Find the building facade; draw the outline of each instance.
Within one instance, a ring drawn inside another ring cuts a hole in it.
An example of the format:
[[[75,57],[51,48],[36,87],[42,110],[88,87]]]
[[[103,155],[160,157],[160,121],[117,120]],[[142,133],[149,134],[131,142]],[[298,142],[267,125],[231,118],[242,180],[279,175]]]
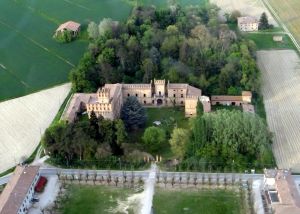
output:
[[[238,17],[238,27],[240,31],[250,32],[251,31],[258,31],[259,22],[258,21],[255,17],[245,16],[247,17]]]
[[[209,97],[203,96],[201,90],[199,89],[184,83],[171,83],[164,80],[155,80],[147,84],[105,84],[105,86],[101,88],[94,94],[75,94],[77,102],[72,100],[66,112],[74,112],[71,114],[67,114],[64,119],[68,120],[70,123],[74,121],[75,111],[84,103],[88,114],[90,117],[92,110],[98,118],[101,114],[106,119],[114,120],[120,117],[121,107],[128,97],[134,96],[144,107],[175,106],[180,106],[185,107],[185,113],[186,117],[191,117],[196,116],[196,109],[198,101],[202,101],[204,112],[210,112],[211,109]]]
[[[26,214],[31,204],[34,194],[34,189],[37,182],[40,176],[39,170],[39,166],[17,166],[11,177],[4,190],[0,196],[0,214]]]

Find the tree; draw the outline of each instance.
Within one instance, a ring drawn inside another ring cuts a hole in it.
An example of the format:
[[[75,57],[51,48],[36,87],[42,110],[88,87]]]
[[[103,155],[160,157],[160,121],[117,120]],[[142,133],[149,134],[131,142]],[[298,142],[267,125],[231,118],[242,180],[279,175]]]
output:
[[[171,139],[169,140],[171,147],[171,149],[177,158],[183,159],[186,153],[187,147],[187,145],[189,141],[189,132],[185,129],[179,128],[175,128],[172,133],[171,135]]]
[[[155,153],[159,151],[159,150],[166,141],[166,135],[164,130],[160,128],[156,127],[148,127],[145,131],[143,136],[142,138],[147,150],[151,152],[151,153]]]
[[[121,111],[121,118],[124,122],[127,129],[130,130],[134,130],[136,129],[144,126],[146,122],[147,117],[146,116],[146,112],[144,108],[139,102],[136,97],[131,96],[127,98],[127,99],[123,105]]]
[[[113,27],[115,27],[119,24],[118,23],[117,21],[113,21],[112,19],[108,18],[103,18],[101,22],[99,23],[98,30],[100,36],[104,36],[107,33],[112,33]]]
[[[230,24],[231,23],[236,24],[237,22],[238,17],[241,17],[242,16],[240,12],[241,11],[235,10],[234,11],[233,10],[227,20]]]
[[[271,28],[271,25],[269,25],[267,14],[264,12],[263,12],[260,18],[259,23],[259,30],[263,30]]]
[[[71,42],[73,40],[72,31],[67,30],[63,30],[63,31],[57,33],[54,37],[58,42],[67,43]]]
[[[121,121],[120,119],[115,121],[116,137],[116,143],[120,146],[124,143],[125,143],[127,138],[127,134],[125,128],[125,126],[122,120]]]
[[[98,27],[96,23],[92,21],[92,23],[91,21],[88,25],[87,31],[90,39],[91,38],[94,39],[94,40],[98,38],[99,36],[99,32]]]
[[[98,130],[99,128],[98,123],[98,119],[94,111],[92,111],[90,117],[89,121],[90,123],[90,135],[93,139],[97,139],[99,138],[99,134]]]
[[[142,67],[141,68],[144,73],[143,82],[148,83],[151,81],[156,73],[157,69],[157,67],[152,61],[150,58],[146,58],[142,63]]]
[[[196,109],[197,113],[197,116],[201,117],[202,116],[204,111],[202,102],[199,100],[198,100]]]

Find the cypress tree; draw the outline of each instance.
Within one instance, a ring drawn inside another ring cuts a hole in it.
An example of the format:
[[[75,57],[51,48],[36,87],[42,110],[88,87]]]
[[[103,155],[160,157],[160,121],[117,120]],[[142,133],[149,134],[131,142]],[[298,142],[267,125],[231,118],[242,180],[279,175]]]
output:
[[[259,23],[259,29],[262,30],[269,29],[270,27],[270,26],[268,22],[268,18],[265,12],[263,12],[260,18]]]

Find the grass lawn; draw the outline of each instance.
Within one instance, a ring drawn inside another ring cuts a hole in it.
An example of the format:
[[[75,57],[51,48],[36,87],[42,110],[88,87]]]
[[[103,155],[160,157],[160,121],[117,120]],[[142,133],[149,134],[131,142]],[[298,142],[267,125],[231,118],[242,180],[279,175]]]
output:
[[[134,131],[129,133],[129,138],[131,142],[135,142],[139,143],[140,142],[144,132],[147,127],[154,126],[153,122],[155,121],[159,121],[162,123],[159,127],[165,130],[167,134],[167,137],[169,137],[174,127],[184,128],[188,128],[189,120],[189,119],[185,117],[184,110],[184,108],[180,107],[161,107],[159,108],[146,108],[147,114],[147,120],[145,128]],[[166,143],[166,144],[162,146],[160,156],[161,154],[163,158],[169,158],[173,157],[170,147],[168,143]]]
[[[235,193],[230,191],[220,190],[202,190],[196,191],[180,190],[174,190],[156,189],[154,197],[154,204],[153,206],[155,214],[170,214],[168,213],[177,214],[216,214],[243,214],[242,208],[241,206],[242,202],[239,196]]]
[[[170,129],[172,129],[174,125],[180,128],[187,128],[188,124],[188,120],[185,116],[184,112],[184,108],[178,107],[162,107],[160,108],[147,108],[147,120],[146,127],[148,127],[153,126],[153,122],[155,121],[159,121],[161,122],[163,127],[167,127]]]
[[[258,50],[267,49],[295,49],[295,47],[290,39],[287,35],[282,35],[283,37],[283,41],[281,42],[277,42],[273,41],[273,36],[278,34],[272,34],[254,33],[246,33],[248,34],[244,34],[245,38],[252,40],[255,42]]]
[[[124,201],[129,195],[133,193],[133,190],[129,189],[103,186],[75,185],[71,185],[68,191],[70,196],[66,201],[62,202],[63,206],[62,211],[63,214],[102,214],[113,213],[108,210],[115,208],[118,204],[118,200]]]

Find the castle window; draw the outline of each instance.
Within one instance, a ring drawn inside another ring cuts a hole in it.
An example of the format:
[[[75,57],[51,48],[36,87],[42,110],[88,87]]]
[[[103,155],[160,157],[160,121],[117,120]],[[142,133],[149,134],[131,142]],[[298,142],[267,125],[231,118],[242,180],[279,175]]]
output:
[[[182,102],[181,100],[181,104],[184,104],[183,100]]]
[[[173,94],[173,97],[176,97],[176,94]]]
[[[138,97],[138,94],[136,94],[136,97]]]
[[[144,101],[144,104],[146,104],[146,101]]]
[[[130,96],[129,92],[127,96],[129,97]]]
[[[183,98],[183,94],[181,94],[181,98]]]
[[[146,97],[146,94],[144,94],[144,97]]]

